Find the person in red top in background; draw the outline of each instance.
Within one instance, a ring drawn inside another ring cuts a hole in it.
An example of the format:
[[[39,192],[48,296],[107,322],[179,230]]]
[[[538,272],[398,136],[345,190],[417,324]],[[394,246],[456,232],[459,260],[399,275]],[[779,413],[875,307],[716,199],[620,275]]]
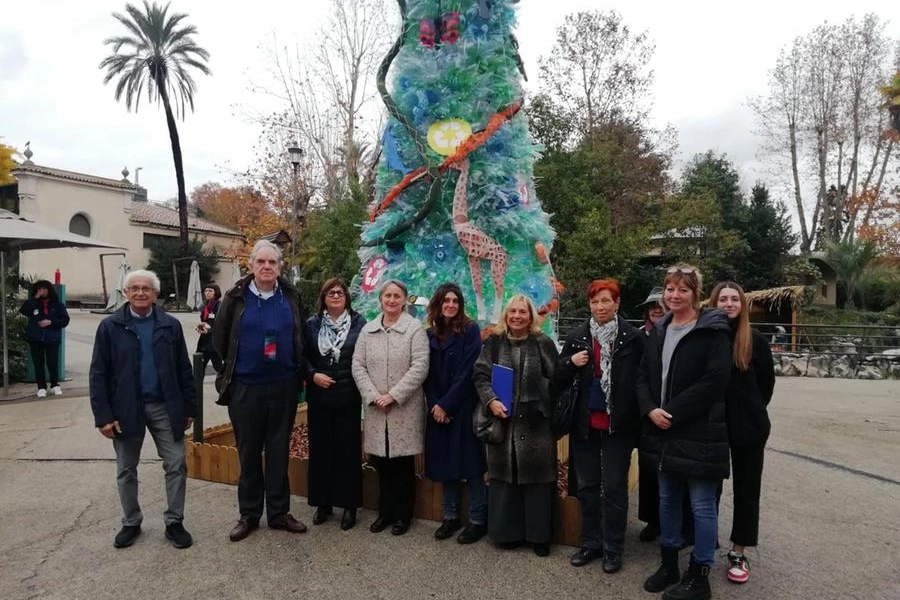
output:
[[[576,493],[582,508],[582,548],[569,559],[573,566],[582,566],[602,556],[604,572],[612,574],[621,568],[628,507],[627,475],[632,452],[639,438],[641,423],[635,392],[636,375],[643,351],[644,335],[618,315],[620,288],[616,279],[594,280],[587,289],[591,317],[568,335],[555,369],[556,385],[562,388],[574,383],[578,392],[578,399],[570,441],[570,485],[574,476]]]
[[[25,337],[29,345],[35,373],[35,380],[37,384],[37,396],[41,398],[46,397],[48,392],[48,372],[51,395],[62,395],[62,390],[59,384],[59,350],[62,337],[62,329],[68,325],[70,319],[65,306],[60,300],[54,287],[48,280],[38,280],[32,286],[29,297],[18,311],[27,318]]]
[[[217,374],[222,370],[223,364],[222,359],[213,345],[211,331],[215,323],[216,315],[218,313],[222,294],[218,285],[214,283],[207,283],[204,287],[203,293],[206,301],[201,312],[201,322],[196,329],[200,336],[198,340],[196,351],[203,354],[203,367],[204,371],[211,360]]]

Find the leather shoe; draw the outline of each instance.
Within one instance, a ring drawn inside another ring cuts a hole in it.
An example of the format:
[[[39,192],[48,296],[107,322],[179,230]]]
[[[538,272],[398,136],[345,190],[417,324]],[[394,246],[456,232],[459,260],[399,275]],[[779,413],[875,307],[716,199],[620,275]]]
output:
[[[393,525],[391,529],[391,534],[397,536],[405,534],[408,530],[411,524],[410,520],[397,520]]]
[[[178,522],[166,526],[165,533],[165,538],[171,542],[175,548],[181,549],[190,547],[193,543],[193,539],[191,535],[184,527],[182,523]]]
[[[123,526],[114,538],[114,548],[123,548],[131,546],[135,540],[141,533],[141,528],[139,524],[134,526]]]
[[[602,561],[602,568],[604,572],[610,574],[619,571],[622,567],[622,561],[621,554],[610,552],[605,552]]]
[[[484,524],[476,524],[470,523],[457,537],[457,542],[461,544],[471,544],[476,542],[486,535],[487,531],[487,526]]]
[[[639,540],[642,542],[651,542],[656,540],[660,536],[660,531],[658,527],[652,524],[648,524],[640,531],[639,536]]]
[[[275,518],[268,521],[268,527],[271,529],[288,531],[288,532],[297,534],[307,532],[307,526],[298,520],[288,513],[288,514],[279,515]]]
[[[441,540],[451,537],[461,526],[460,522],[458,518],[454,518],[452,519],[444,519],[439,528],[435,531],[434,536],[436,539]]]
[[[385,529],[391,523],[388,519],[379,515],[369,528],[371,533],[379,533]]]
[[[254,530],[259,527],[259,519],[255,518],[242,516],[229,534],[229,539],[233,542],[237,542],[244,539]]]
[[[593,561],[602,557],[603,555],[603,550],[599,548],[591,548],[583,547],[570,557],[570,563],[572,566],[579,567],[584,566]]]
[[[356,522],[356,509],[345,509],[343,512],[340,523],[340,528],[345,531],[351,529],[355,526]]]
[[[311,522],[315,525],[319,525],[327,521],[329,517],[333,514],[331,507],[323,507],[319,506],[315,511]]]

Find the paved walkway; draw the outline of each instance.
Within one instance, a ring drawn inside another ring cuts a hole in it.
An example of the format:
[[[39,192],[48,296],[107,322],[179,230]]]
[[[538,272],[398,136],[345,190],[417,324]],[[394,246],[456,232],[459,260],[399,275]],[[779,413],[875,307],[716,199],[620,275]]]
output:
[[[185,524],[197,540],[192,549],[176,550],[163,540],[163,474],[150,444],[140,469],[145,532],[131,549],[113,550],[112,538],[119,526],[120,510],[115,492],[113,452],[108,441],[95,432],[86,396],[86,376],[94,327],[101,317],[75,311],[69,337],[69,381],[63,397],[38,400],[29,386],[15,387],[7,401],[0,401],[0,583],[0,599],[13,600],[36,598],[68,599],[293,598],[338,599],[403,598],[532,599],[561,598],[643,599],[657,597],[641,591],[641,582],[656,565],[658,547],[636,541],[640,525],[632,516],[628,527],[624,569],[616,575],[604,575],[598,563],[577,570],[567,564],[571,548],[556,545],[548,558],[536,558],[530,550],[499,551],[486,541],[467,547],[433,540],[434,522],[417,521],[405,537],[368,533],[373,514],[362,510],[358,527],[345,533],[332,521],[298,537],[262,528],[240,544],[230,543],[226,536],[238,512],[234,487],[190,479]],[[726,582],[721,557],[711,579],[715,598],[761,599],[900,599],[897,559],[900,536],[900,383],[780,378],[771,408],[773,431],[766,458],[760,548],[749,553],[753,569],[750,583],[740,587]],[[730,486],[727,482],[719,528],[724,552],[731,519]],[[293,513],[308,523],[312,512],[302,497],[293,497]],[[228,418],[208,400],[208,425]],[[196,315],[179,315],[186,326],[196,322]]]

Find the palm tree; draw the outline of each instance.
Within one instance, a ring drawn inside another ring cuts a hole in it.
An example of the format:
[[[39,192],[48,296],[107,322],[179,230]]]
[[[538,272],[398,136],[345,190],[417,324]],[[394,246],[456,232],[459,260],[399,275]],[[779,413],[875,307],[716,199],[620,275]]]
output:
[[[115,97],[117,101],[124,95],[126,107],[137,112],[141,96],[146,93],[149,102],[161,102],[164,107],[172,150],[177,182],[180,238],[182,249],[186,253],[188,249],[188,219],[182,155],[172,103],[175,99],[175,114],[184,118],[186,103],[192,111],[195,83],[188,70],[195,69],[208,76],[211,72],[206,63],[209,59],[209,53],[195,43],[192,36],[198,32],[195,26],[181,24],[188,15],[180,13],[168,14],[169,4],[163,6],[143,0],[143,11],[131,4],[126,4],[125,14],[112,14],[128,31],[126,35],[107,38],[103,43],[111,46],[113,53],[100,63],[99,68],[106,69],[104,85],[117,78]]]
[[[878,255],[875,245],[865,240],[848,240],[846,241],[832,241],[827,244],[825,255],[826,262],[831,266],[840,281],[844,283],[846,294],[845,308],[854,310],[855,306],[854,298],[859,282],[862,278],[867,267]]]

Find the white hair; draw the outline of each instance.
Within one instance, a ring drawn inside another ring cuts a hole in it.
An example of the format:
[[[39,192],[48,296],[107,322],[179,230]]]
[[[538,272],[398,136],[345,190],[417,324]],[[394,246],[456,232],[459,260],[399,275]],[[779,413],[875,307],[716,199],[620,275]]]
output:
[[[269,240],[261,239],[254,244],[250,254],[250,263],[253,263],[259,251],[264,248],[270,249],[276,252],[279,263],[282,261],[283,255],[281,248]]]
[[[142,278],[150,280],[153,288],[159,294],[161,286],[160,280],[156,273],[152,271],[140,269],[132,271],[126,274],[124,284],[125,288],[129,288],[133,279]]]

